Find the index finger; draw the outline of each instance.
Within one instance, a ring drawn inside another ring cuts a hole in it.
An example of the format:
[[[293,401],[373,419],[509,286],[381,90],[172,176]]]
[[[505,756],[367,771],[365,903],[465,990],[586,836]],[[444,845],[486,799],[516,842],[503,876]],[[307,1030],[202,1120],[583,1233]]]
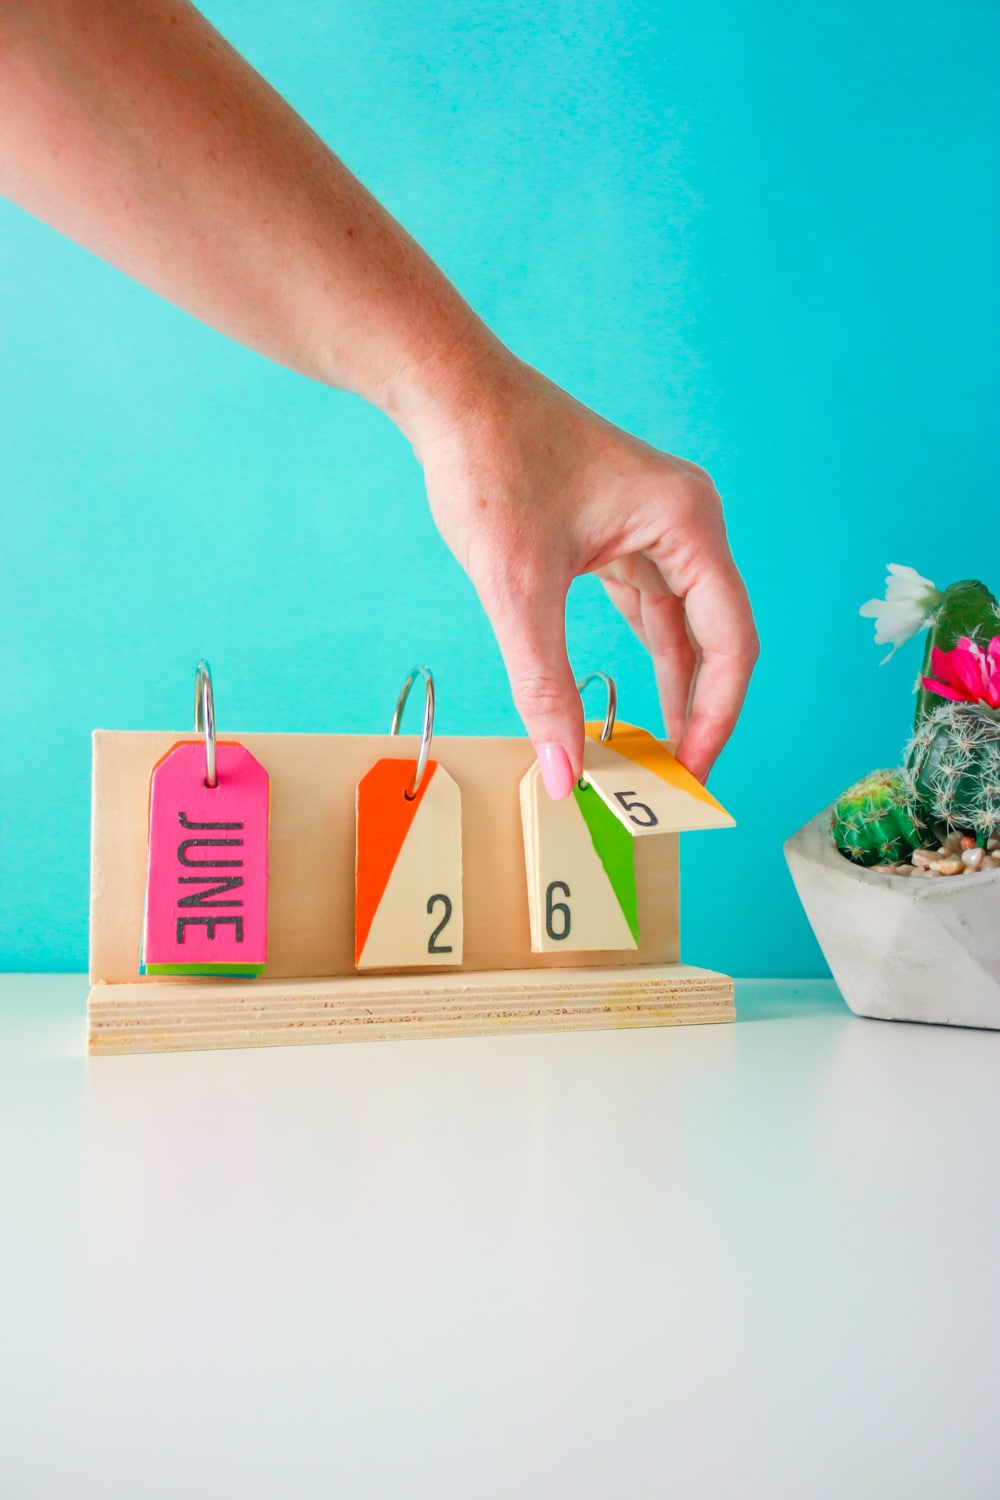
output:
[[[677,749],[677,758],[703,783],[736,724],[759,651],[759,643],[747,591],[734,564],[713,562],[700,571],[684,597],[687,625],[698,654],[688,718]]]

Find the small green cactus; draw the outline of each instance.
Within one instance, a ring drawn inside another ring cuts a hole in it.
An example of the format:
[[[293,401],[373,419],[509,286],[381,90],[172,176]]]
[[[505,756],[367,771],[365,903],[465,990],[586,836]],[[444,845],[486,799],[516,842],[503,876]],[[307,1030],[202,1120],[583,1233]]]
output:
[[[970,832],[984,846],[990,835],[1000,832],[1000,711],[979,703],[940,702],[919,725],[906,751],[906,781],[911,799],[924,805],[932,817],[948,827]]]
[[[919,817],[906,777],[900,769],[874,771],[850,788],[836,803],[831,820],[832,837],[841,853],[856,862],[867,866],[904,860],[923,840]]]
[[[984,644],[1000,632],[1000,608],[995,597],[985,585],[975,580],[965,580],[951,585],[943,591],[942,601],[935,611],[927,636],[923,663],[917,689],[917,702],[914,728],[917,733],[924,721],[934,713],[941,703],[941,697],[922,685],[923,676],[934,676],[931,657],[934,649],[949,651],[954,649],[960,638],[965,637]]]

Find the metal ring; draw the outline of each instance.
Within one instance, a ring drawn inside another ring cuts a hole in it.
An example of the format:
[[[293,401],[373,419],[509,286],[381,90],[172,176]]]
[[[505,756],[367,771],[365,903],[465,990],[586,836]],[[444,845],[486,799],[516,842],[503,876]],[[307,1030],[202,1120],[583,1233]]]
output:
[[[206,765],[205,786],[215,788],[218,784],[216,764],[216,738],[213,689],[211,671],[208,661],[202,658],[196,669],[194,699],[194,723],[195,733],[204,733]]]
[[[610,740],[613,733],[617,708],[617,692],[615,682],[611,676],[603,672],[590,672],[576,682],[577,689],[581,696],[585,688],[594,681],[599,681],[604,684],[607,692],[607,705],[605,719],[600,738],[603,743]]]
[[[390,735],[397,735],[406,702],[411,688],[418,676],[424,678],[425,700],[422,732],[414,776],[409,791],[404,795],[411,800],[416,796],[424,776],[429,755],[433,733],[435,705],[435,694],[433,677],[429,668],[420,664],[411,670],[404,683],[399,695],[390,727]]]

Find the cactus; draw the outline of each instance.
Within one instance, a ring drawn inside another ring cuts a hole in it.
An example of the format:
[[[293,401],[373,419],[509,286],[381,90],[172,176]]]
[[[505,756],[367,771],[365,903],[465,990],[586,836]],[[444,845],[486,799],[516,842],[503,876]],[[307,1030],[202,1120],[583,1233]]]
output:
[[[906,781],[911,799],[925,807],[931,816],[950,828],[971,832],[982,847],[991,834],[1000,833],[1000,710],[991,709],[981,703],[942,703],[938,698],[938,706],[919,725],[906,751]]]
[[[922,841],[920,816],[904,773],[898,769],[874,771],[851,787],[836,803],[831,820],[833,838],[842,854],[860,864],[867,865],[904,860]]]
[[[923,664],[917,688],[917,702],[914,729],[917,734],[925,720],[932,716],[941,703],[941,697],[921,685],[924,676],[933,676],[931,657],[934,648],[946,651],[954,649],[960,638],[966,637],[984,644],[1000,631],[1000,609],[994,596],[984,584],[973,579],[951,584],[943,593],[942,601],[936,610],[927,637]]]

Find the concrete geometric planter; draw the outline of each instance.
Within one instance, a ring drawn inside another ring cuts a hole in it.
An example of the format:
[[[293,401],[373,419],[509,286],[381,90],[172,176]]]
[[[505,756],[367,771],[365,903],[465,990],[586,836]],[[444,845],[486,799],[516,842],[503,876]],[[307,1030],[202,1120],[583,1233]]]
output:
[[[812,819],[785,843],[785,855],[800,899],[844,999],[856,1014],[870,1017],[1000,1029],[1000,869],[971,875],[935,878],[908,878],[855,865],[839,853],[830,835],[830,808]]]

